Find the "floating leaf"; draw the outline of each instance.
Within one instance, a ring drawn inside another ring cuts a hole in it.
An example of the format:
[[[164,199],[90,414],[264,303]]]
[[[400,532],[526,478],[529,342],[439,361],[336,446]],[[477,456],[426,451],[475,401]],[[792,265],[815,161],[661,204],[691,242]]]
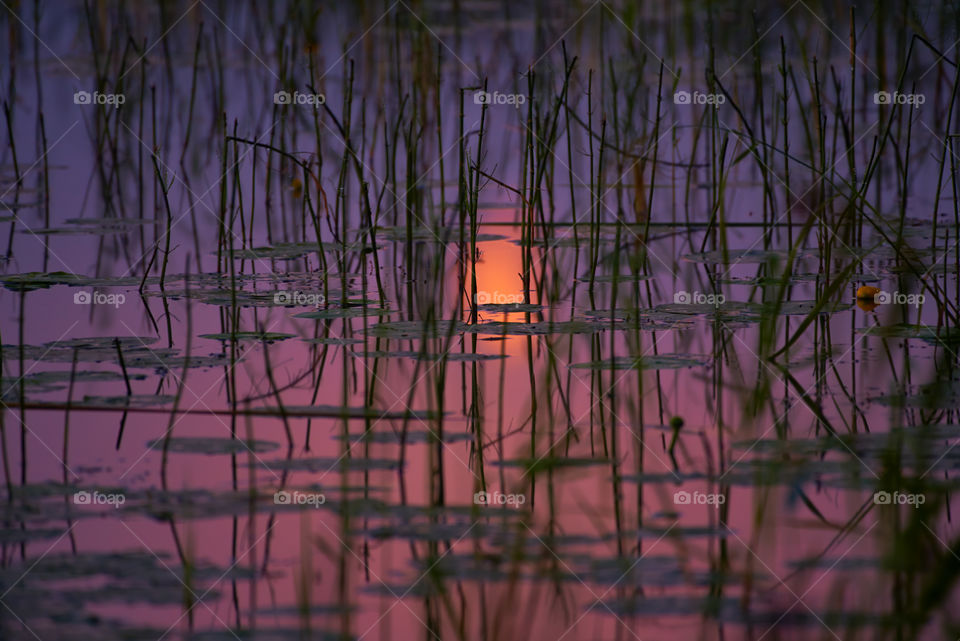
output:
[[[211,455],[224,454],[239,454],[250,451],[259,454],[271,452],[279,448],[279,444],[267,441],[208,437],[172,437],[166,440],[162,439],[153,440],[147,443],[148,448],[156,450],[163,450],[166,442],[167,449],[173,452]]]
[[[511,303],[493,303],[489,304],[483,304],[478,306],[479,311],[502,313],[534,313],[542,311],[543,307],[537,304]]]
[[[434,353],[424,353],[416,351],[397,351],[393,352],[381,351],[376,351],[364,352],[359,350],[352,353],[357,357],[380,358],[408,358],[420,360],[436,362],[444,360],[455,362],[478,362],[503,359],[507,356],[501,354],[488,354],[467,352],[451,351],[442,354]]]
[[[368,442],[382,444],[398,444],[402,442],[409,444],[433,443],[437,442],[439,433],[423,430],[408,430],[405,436],[400,432],[388,431],[374,431],[352,434],[348,438],[352,442]],[[472,434],[444,431],[443,442],[450,442],[471,441],[475,438]],[[338,434],[334,437],[339,440],[344,440],[343,434]]]
[[[354,318],[368,316],[377,316],[390,314],[391,310],[370,306],[366,307],[359,306],[343,308],[330,307],[313,311],[299,313],[294,315],[295,318],[313,319],[318,320],[348,318]]]
[[[401,321],[385,322],[374,325],[369,332],[370,336],[397,339],[407,339],[434,338],[447,335],[451,333],[458,334],[462,331],[466,324],[449,320],[437,320],[429,324],[424,321]]]
[[[144,407],[172,403],[176,397],[169,395],[135,394],[124,396],[85,396],[80,404],[72,401],[71,406],[90,406],[99,407],[108,406],[131,407]]]
[[[952,345],[960,342],[960,330],[953,328],[939,327],[917,324],[900,323],[891,325],[860,328],[856,329],[858,333],[885,338],[919,339],[932,344],[941,344]]]
[[[291,334],[275,332],[240,331],[233,333],[225,333],[203,334],[198,337],[215,340],[226,341],[232,340],[239,341],[273,342],[295,337],[295,335]]]
[[[326,337],[328,338],[310,338],[300,339],[305,343],[325,345],[345,346],[350,345],[360,344],[364,343],[364,339],[356,338]]]
[[[463,328],[468,333],[499,335],[539,335],[595,333],[609,328],[609,326],[595,321],[574,320],[553,322],[547,321],[530,323],[516,322],[502,322],[496,321],[467,325]]]
[[[720,250],[684,255],[683,259],[692,262],[710,264],[730,264],[739,263],[744,264],[765,263],[775,258],[785,264],[789,257],[789,250],[735,249],[730,249],[725,252]],[[802,252],[798,254],[797,259],[812,255],[808,253]]]
[[[617,357],[605,360],[574,364],[569,367],[576,368],[599,369],[613,369],[617,370],[634,369],[652,370],[673,369],[702,366],[708,364],[711,360],[709,356],[685,354],[662,354],[639,357]]]

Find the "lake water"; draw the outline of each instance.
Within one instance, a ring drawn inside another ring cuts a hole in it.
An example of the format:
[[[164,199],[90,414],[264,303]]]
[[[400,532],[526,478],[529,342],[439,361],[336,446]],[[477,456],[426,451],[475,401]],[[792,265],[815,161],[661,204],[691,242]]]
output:
[[[960,532],[952,518],[960,459],[958,357],[960,317],[956,12],[937,3],[834,5],[806,3],[413,3],[16,2],[3,7],[0,255],[2,366],[0,638],[17,640],[596,639],[959,639]]]

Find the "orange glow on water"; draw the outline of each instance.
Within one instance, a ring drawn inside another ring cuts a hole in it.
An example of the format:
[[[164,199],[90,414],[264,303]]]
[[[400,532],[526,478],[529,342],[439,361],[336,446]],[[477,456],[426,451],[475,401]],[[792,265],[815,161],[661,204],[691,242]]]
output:
[[[487,242],[478,244],[479,257],[476,265],[477,285],[478,292],[485,292],[491,296],[491,302],[500,302],[495,296],[510,297],[511,302],[522,301],[523,295],[521,274],[522,270],[522,256],[521,247],[514,242],[514,237],[507,239]],[[515,230],[510,230],[515,236]]]
[[[513,227],[497,227],[494,232],[507,238],[477,244],[479,256],[476,264],[477,298],[478,304],[503,303],[524,303],[522,277],[523,263],[521,246],[515,241],[519,239],[519,230]],[[524,348],[523,336],[508,335],[501,340],[481,340],[479,344],[488,346],[477,350],[486,353],[501,353],[501,348],[505,346],[505,353],[509,356],[520,354]],[[527,322],[527,314],[515,312],[506,313],[480,310],[478,314],[478,322]],[[530,314],[529,322],[536,322],[540,320],[540,314]],[[531,303],[537,303],[535,292],[531,292]],[[483,338],[495,338],[485,334]],[[470,290],[469,280],[466,290]]]

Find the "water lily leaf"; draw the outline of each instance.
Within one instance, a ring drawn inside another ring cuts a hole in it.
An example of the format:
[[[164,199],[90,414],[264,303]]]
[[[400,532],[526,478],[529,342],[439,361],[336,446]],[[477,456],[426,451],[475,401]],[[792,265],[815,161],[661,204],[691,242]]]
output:
[[[739,263],[744,264],[765,263],[773,259],[786,263],[790,254],[789,250],[736,249],[729,249],[724,256],[724,251],[718,250],[685,255],[682,259],[694,262],[708,264],[730,264]],[[808,252],[800,252],[797,256],[798,260],[803,257],[811,256]]]
[[[299,313],[294,315],[295,318],[313,319],[318,320],[348,318],[354,318],[368,316],[377,316],[390,314],[392,310],[369,306],[365,307],[361,306],[343,308],[335,307],[331,307],[308,312]]]
[[[295,335],[291,334],[275,332],[239,331],[235,333],[225,333],[203,334],[198,337],[215,340],[226,341],[232,340],[239,341],[273,342],[295,337]]]
[[[107,406],[134,407],[143,407],[166,404],[174,402],[175,397],[171,395],[133,394],[135,395],[117,396],[85,396],[80,403],[72,402],[71,406],[82,406],[86,405],[98,407]]]
[[[666,369],[677,369],[707,365],[711,360],[710,356],[686,354],[662,354],[639,357],[616,357],[611,359],[574,364],[570,366],[574,368],[623,370],[628,369],[659,370]]]
[[[301,339],[303,342],[313,344],[343,346],[359,344],[364,343],[364,339],[359,338],[326,337],[328,338],[307,338]]]
[[[548,321],[527,323],[519,322],[506,322],[494,321],[468,325],[464,327],[464,332],[471,333],[497,335],[528,335],[575,334],[594,333],[608,329],[609,325],[594,321],[578,320],[552,322]]]
[[[917,324],[900,323],[891,325],[860,328],[856,329],[858,333],[885,338],[919,339],[932,344],[939,344],[952,345],[960,342],[960,330],[953,328],[940,327]]]
[[[352,353],[355,357],[384,358],[407,358],[435,362],[445,360],[453,362],[478,362],[503,359],[507,356],[503,354],[488,354],[467,352],[451,351],[442,354],[434,353],[424,353],[416,351],[396,351],[392,352],[384,351],[376,351],[364,352],[359,350]]]
[[[225,454],[239,454],[250,451],[259,454],[271,452],[281,447],[278,443],[260,440],[249,440],[211,437],[172,437],[166,440],[167,449],[172,452],[210,455]],[[147,442],[147,446],[154,450],[163,450],[165,445],[165,439],[158,439]]]
[[[489,304],[483,304],[478,306],[479,311],[502,313],[535,313],[543,310],[543,306],[536,304],[512,303],[493,303]]]
[[[375,325],[370,329],[369,334],[375,337],[398,339],[409,339],[432,338],[448,335],[451,331],[455,334],[462,332],[466,324],[449,320],[438,320],[428,324],[424,321],[403,321],[383,322]]]

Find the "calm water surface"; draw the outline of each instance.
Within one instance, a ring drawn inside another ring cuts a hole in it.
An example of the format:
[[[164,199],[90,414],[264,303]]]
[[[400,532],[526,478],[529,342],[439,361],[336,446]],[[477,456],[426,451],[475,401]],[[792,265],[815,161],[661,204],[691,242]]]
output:
[[[17,640],[560,639],[956,639],[960,546],[953,491],[960,463],[957,374],[960,214],[957,203],[957,11],[937,3],[673,3],[237,3],[17,2],[2,8],[0,196],[2,335],[0,638]]]

